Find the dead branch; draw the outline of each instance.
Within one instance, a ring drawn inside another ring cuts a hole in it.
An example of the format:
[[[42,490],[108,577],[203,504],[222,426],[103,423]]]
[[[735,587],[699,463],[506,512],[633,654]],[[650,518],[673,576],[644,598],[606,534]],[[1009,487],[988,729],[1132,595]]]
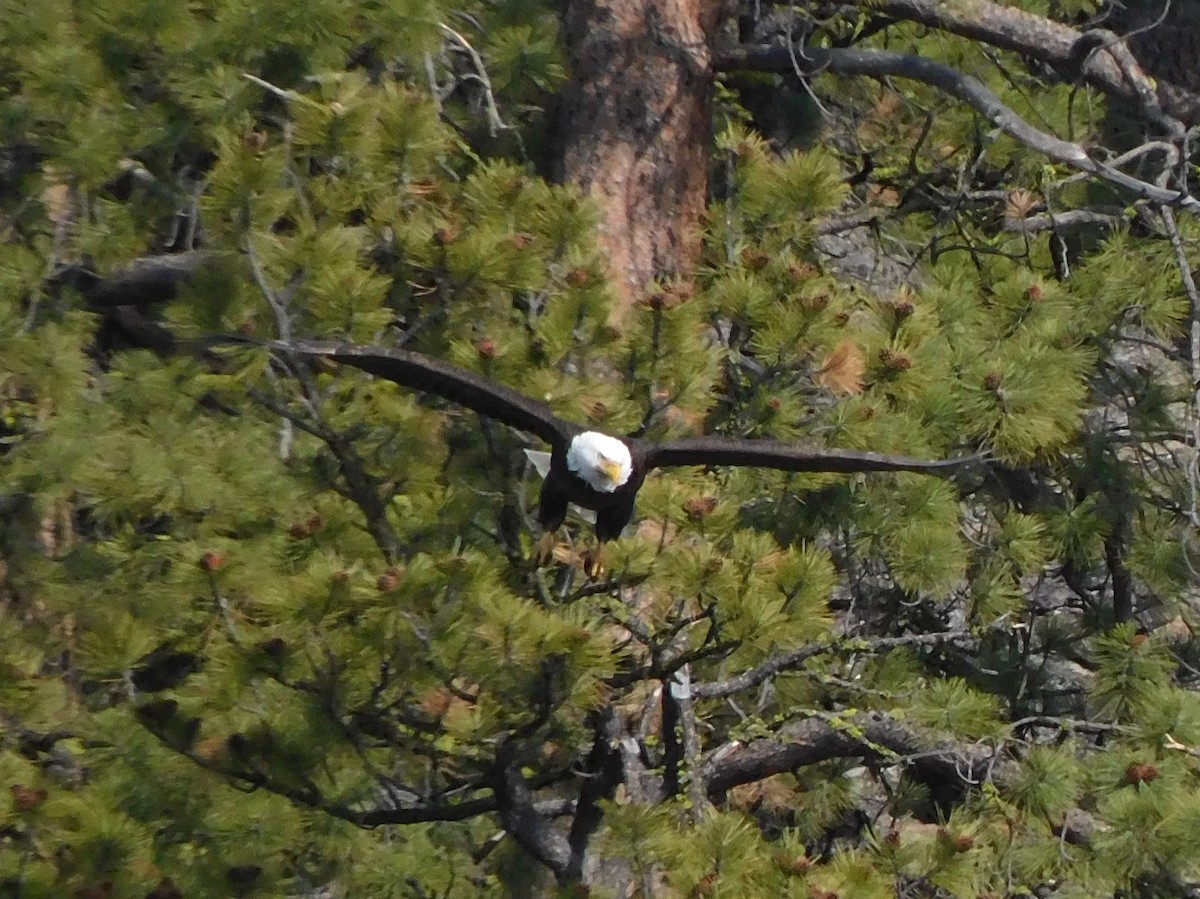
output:
[[[739,675],[720,681],[701,683],[692,686],[692,694],[697,697],[710,698],[724,698],[754,687],[783,672],[799,668],[807,660],[821,654],[845,653],[880,652],[900,647],[930,646],[951,642],[971,642],[978,638],[964,629],[925,634],[913,634],[904,636],[867,639],[850,639],[809,644],[792,651],[778,655]]]
[[[926,83],[967,104],[1000,130],[1025,146],[1078,171],[1118,186],[1140,198],[1165,206],[1180,207],[1194,213],[1200,212],[1200,200],[1184,192],[1167,189],[1125,174],[1105,162],[1092,158],[1081,145],[1067,141],[1033,127],[1002,102],[996,94],[976,79],[947,66],[915,55],[873,50],[807,48],[804,57],[797,57],[803,68],[800,74],[811,75],[824,71],[840,74],[880,78],[897,77]],[[742,69],[780,73],[794,73],[796,63],[786,47],[770,46],[740,46],[727,49],[717,57],[716,66],[721,69]]]
[[[833,759],[862,757],[890,763],[917,762],[928,772],[947,782],[967,786],[977,784],[992,775],[997,764],[996,752],[988,745],[954,743],[934,738],[909,728],[887,715],[872,712],[848,716],[844,722],[835,722],[824,716],[809,718],[781,729],[775,737],[726,744],[711,752],[701,764],[701,771],[711,796],[717,797],[735,786]]]
[[[1054,213],[1047,213],[1023,217],[1005,216],[1002,230],[1009,232],[1030,234],[1045,231],[1054,231],[1058,232],[1094,228],[1117,228],[1128,221],[1124,207],[1100,206]]]
[[[1120,39],[1108,32],[1082,32],[1067,25],[1008,6],[981,0],[959,3],[948,3],[930,0],[861,0],[858,5],[869,6],[873,13],[913,22],[1040,60],[1055,67],[1069,77],[1076,77],[1110,95],[1141,107],[1149,119],[1161,121],[1162,113],[1188,125],[1200,123],[1200,97],[1178,85],[1158,83],[1146,76],[1132,59]]]

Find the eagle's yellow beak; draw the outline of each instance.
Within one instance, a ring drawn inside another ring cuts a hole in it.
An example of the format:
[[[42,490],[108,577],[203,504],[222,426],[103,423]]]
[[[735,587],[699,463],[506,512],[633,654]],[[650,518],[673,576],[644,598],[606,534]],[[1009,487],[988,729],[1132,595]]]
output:
[[[612,484],[616,484],[619,480],[621,476],[621,467],[619,463],[605,457],[601,457],[599,464],[600,469]]]

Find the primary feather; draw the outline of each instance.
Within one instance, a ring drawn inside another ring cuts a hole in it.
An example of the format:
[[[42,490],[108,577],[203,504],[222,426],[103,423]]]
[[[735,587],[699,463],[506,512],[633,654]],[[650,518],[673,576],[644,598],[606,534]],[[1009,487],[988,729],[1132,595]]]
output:
[[[518,429],[534,434],[553,446],[565,445],[581,428],[555,415],[549,406],[466,369],[427,355],[409,351],[343,343],[294,340],[267,342],[267,346],[283,354],[325,358],[369,372],[401,385],[436,395]]]
[[[945,460],[928,460],[872,452],[814,447],[792,442],[763,439],[743,439],[709,436],[658,442],[644,442],[644,463],[647,469],[695,465],[761,467],[789,471],[814,471],[850,473],[872,471],[900,471],[927,472],[952,468],[983,457],[962,457]]]

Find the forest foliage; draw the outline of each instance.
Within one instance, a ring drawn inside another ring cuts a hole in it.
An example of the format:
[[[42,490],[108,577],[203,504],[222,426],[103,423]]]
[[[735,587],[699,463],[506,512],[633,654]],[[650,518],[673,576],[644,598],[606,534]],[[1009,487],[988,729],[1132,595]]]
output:
[[[542,2],[160,0],[0,2],[0,640],[0,895],[18,897],[433,896],[542,895],[580,878],[595,896],[1182,896],[1200,877],[1200,704],[1195,687],[1196,317],[1179,269],[1200,236],[1190,215],[1170,219],[1033,152],[930,86],[823,74],[808,97],[775,80],[728,73],[717,92],[702,265],[651,286],[616,324],[594,206],[548,177],[556,96],[569,74],[555,11]],[[544,400],[565,417],[616,433],[768,437],[934,458],[985,451],[989,459],[952,478],[681,469],[649,478],[603,581],[588,581],[579,564],[591,527],[572,517],[548,567],[532,562],[538,478],[522,454],[530,439],[465,410],[354,371],[296,364],[251,347],[165,352],[159,342],[226,334],[398,344],[446,359]],[[854,38],[865,13],[828,19],[809,38],[917,53],[978,77],[1026,120],[1073,139],[1106,133],[1105,98],[978,43],[902,23]],[[88,290],[147,256],[203,259],[169,304],[97,307]],[[1088,206],[1114,210],[1114,224],[1071,234],[1068,273],[1052,233],[1005,226],[1028,216]],[[1074,21],[1097,5],[1026,1],[1016,6]],[[847,272],[864,255],[893,274],[865,283]],[[579,837],[582,871],[548,852]],[[877,213],[865,229],[837,225],[864,210]],[[616,769],[609,796],[588,793]]]

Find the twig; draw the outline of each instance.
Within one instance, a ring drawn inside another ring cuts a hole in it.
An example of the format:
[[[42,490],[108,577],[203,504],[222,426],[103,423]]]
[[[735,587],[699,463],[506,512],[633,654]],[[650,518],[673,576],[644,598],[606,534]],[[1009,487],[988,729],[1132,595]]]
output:
[[[1200,750],[1189,746],[1180,742],[1169,733],[1164,735],[1164,748],[1182,752],[1194,758],[1200,758]]]
[[[494,137],[499,131],[507,131],[511,128],[504,122],[499,113],[495,100],[492,86],[482,58],[466,38],[461,34],[443,23],[438,24],[443,33],[450,37],[464,49],[471,59],[475,70],[473,77],[482,86],[489,127],[489,134]]]
[[[267,90],[278,97],[285,100],[294,100],[303,99],[302,95],[294,91],[281,88],[259,77],[249,73],[243,72],[242,77],[251,82]]]
[[[285,292],[286,296],[275,290],[269,283],[259,260],[251,245],[247,242],[246,255],[249,262],[253,279],[270,306],[275,317],[277,332],[281,340],[289,342],[292,338],[292,317],[287,307],[299,278],[295,276]],[[284,462],[291,457],[291,448],[294,441],[294,432],[291,418],[285,415],[281,419],[278,454]],[[268,367],[268,375],[274,382],[275,378],[274,372]]]

